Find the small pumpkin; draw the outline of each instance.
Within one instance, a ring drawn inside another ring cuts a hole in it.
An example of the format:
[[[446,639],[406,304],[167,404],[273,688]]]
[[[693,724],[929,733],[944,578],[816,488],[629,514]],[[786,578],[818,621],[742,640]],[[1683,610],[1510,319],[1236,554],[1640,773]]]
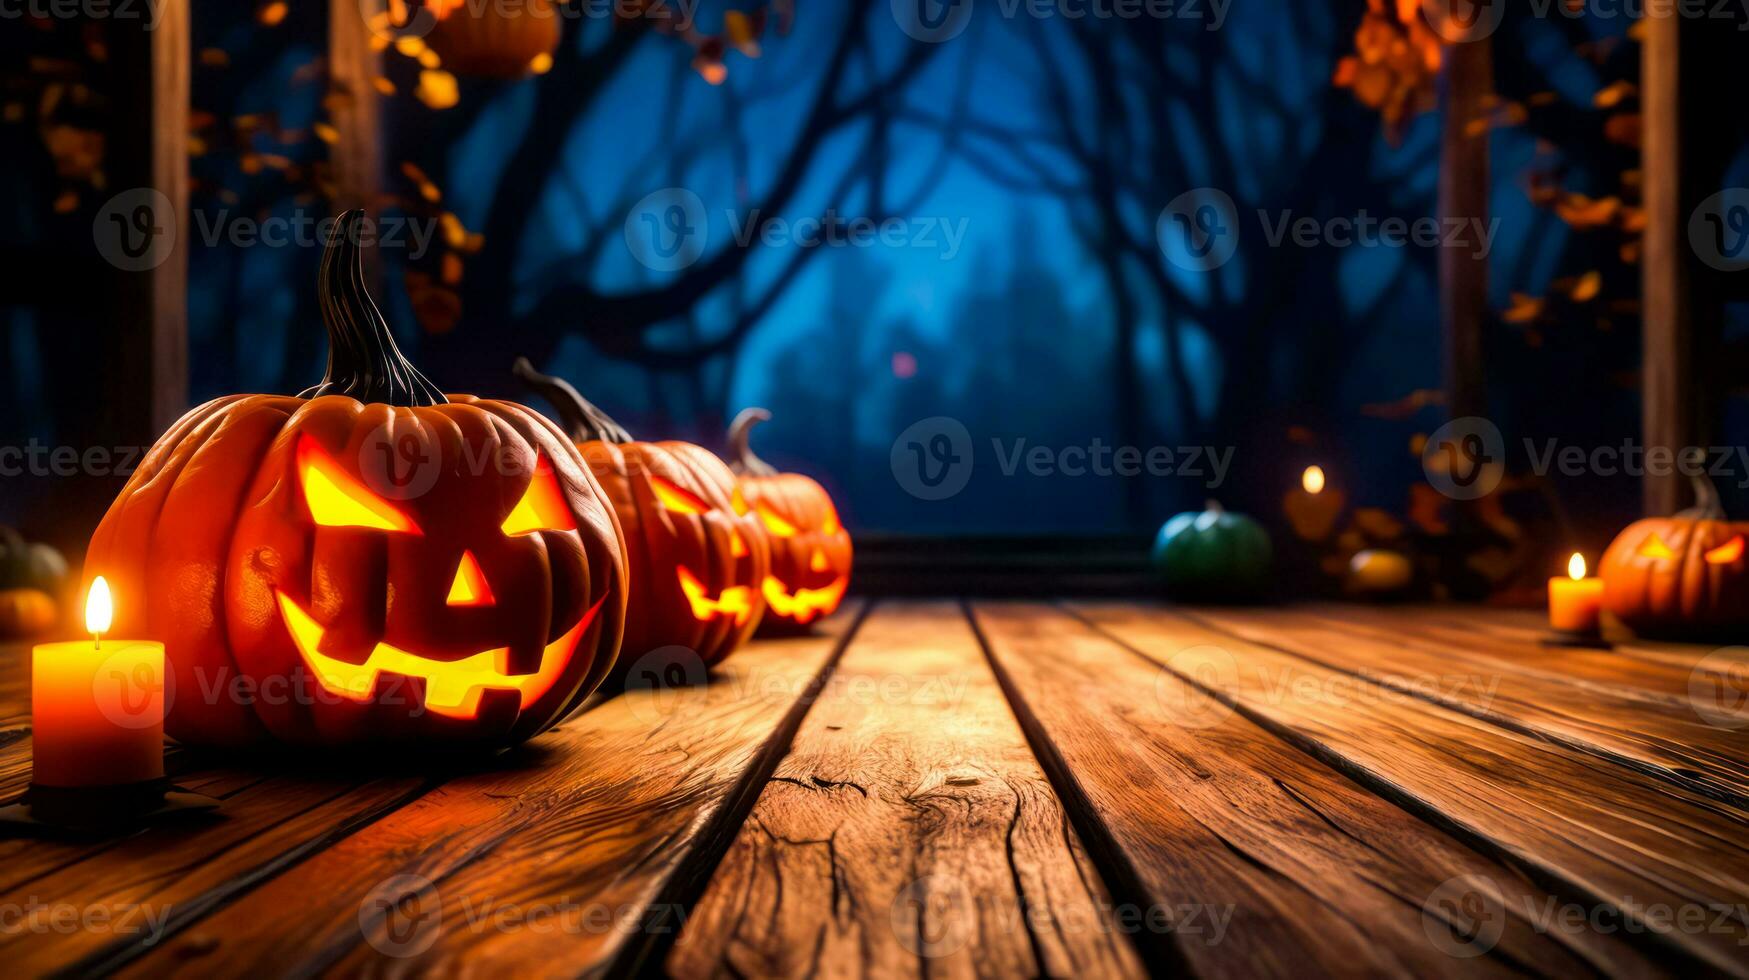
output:
[[[36,589],[54,596],[59,595],[64,589],[68,572],[67,560],[55,549],[44,543],[29,543],[14,529],[0,525],[0,589],[17,588]]]
[[[552,0],[522,0],[518,2],[473,3],[468,0],[434,0],[426,7],[436,19],[424,42],[437,54],[443,68],[460,75],[493,79],[514,79],[528,74],[536,57],[553,55],[562,36],[561,12]]]
[[[769,569],[768,547],[756,521],[734,510],[735,478],[726,465],[705,448],[679,441],[639,442],[563,379],[539,373],[526,358],[518,358],[512,373],[555,406],[574,443],[613,503],[625,535],[632,594],[620,662],[622,675],[647,655],[669,646],[692,650],[707,666],[720,662],[752,635],[766,609],[760,586]]]
[[[40,589],[25,587],[0,588],[0,638],[19,638],[36,636],[53,627],[59,620],[59,608],[53,596]]]
[[[364,285],[359,243],[363,211],[349,211],[332,230],[317,283],[331,348],[325,380],[297,396],[251,394],[222,397],[190,411],[158,441],[113,504],[90,542],[85,574],[106,576],[116,588],[115,634],[164,641],[174,696],[165,724],[182,742],[229,747],[269,742],[332,747],[414,742],[494,749],[526,739],[556,724],[600,683],[614,662],[624,619],[626,575],[620,531],[605,495],[564,435],[540,414],[521,405],[442,393],[404,358]]]
[[[1711,480],[1698,475],[1693,478],[1696,505],[1667,518],[1645,518],[1630,525],[1617,536],[1603,555],[1599,571],[1604,583],[1604,607],[1635,632],[1648,637],[1696,637],[1741,636],[1749,632],[1749,558],[1745,554],[1749,523],[1728,521]]]
[[[1224,510],[1218,502],[1208,501],[1203,511],[1180,513],[1169,520],[1160,528],[1153,550],[1153,563],[1170,593],[1183,598],[1214,601],[1248,601],[1263,597],[1269,590],[1273,551],[1267,531],[1252,518]]]
[[[771,569],[763,584],[769,629],[797,630],[835,612],[848,590],[853,560],[852,541],[829,494],[817,481],[798,473],[781,473],[754,454],[749,445],[752,427],[772,417],[764,408],[749,407],[738,414],[728,432],[732,467],[739,477],[733,501],[738,513],[756,515],[771,546]]]

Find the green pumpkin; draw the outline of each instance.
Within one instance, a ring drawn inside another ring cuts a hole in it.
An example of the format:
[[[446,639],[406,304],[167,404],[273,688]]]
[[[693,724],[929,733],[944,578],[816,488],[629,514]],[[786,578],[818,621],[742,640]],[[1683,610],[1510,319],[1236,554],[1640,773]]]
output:
[[[67,563],[60,553],[48,545],[39,543],[27,544],[21,535],[9,527],[0,526],[0,589],[28,588],[58,595],[65,584],[68,574]]]
[[[1182,513],[1168,520],[1160,530],[1153,551],[1153,562],[1171,594],[1187,598],[1226,601],[1256,600],[1269,592],[1272,548],[1268,534],[1258,522],[1244,515],[1227,512],[1211,500],[1204,511]]]

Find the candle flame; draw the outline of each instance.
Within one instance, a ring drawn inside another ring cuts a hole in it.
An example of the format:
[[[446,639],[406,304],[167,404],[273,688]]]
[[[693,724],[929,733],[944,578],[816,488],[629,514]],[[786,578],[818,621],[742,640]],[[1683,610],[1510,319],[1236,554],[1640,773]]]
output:
[[[1581,553],[1574,553],[1569,561],[1568,570],[1569,577],[1576,581],[1585,579],[1587,570],[1587,565]]]
[[[1306,468],[1302,476],[1302,487],[1307,493],[1315,495],[1321,493],[1326,484],[1326,478],[1323,470],[1318,466],[1314,465]]]
[[[113,616],[113,603],[110,589],[105,577],[97,576],[92,582],[88,592],[85,617],[86,631],[97,637],[110,629]]]

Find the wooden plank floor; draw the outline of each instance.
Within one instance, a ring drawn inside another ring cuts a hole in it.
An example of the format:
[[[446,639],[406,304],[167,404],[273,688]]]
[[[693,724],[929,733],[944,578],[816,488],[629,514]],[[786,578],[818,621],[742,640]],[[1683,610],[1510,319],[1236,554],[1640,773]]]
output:
[[[210,761],[172,750],[168,763],[179,782],[224,799],[220,817],[82,844],[0,839],[0,959],[10,975],[291,976],[371,974],[777,976],[1749,975],[1749,708],[1720,682],[1715,648],[1630,642],[1608,651],[1543,648],[1534,616],[1460,607],[1181,609],[1140,602],[942,602],[858,604],[803,638],[755,642],[700,684],[607,696],[521,750],[463,771],[431,763],[392,773]],[[0,647],[0,800],[16,797],[30,777],[26,651]]]

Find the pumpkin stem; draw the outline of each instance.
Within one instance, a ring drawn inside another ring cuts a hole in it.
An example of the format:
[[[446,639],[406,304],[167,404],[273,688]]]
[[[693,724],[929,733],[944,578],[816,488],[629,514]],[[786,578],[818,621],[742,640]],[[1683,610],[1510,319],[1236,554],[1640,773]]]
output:
[[[604,412],[585,399],[573,385],[561,378],[540,373],[526,357],[518,357],[512,367],[512,373],[527,387],[544,398],[556,408],[569,435],[576,443],[597,441],[620,444],[632,442],[632,438],[628,432]]]
[[[1726,517],[1719,494],[1712,480],[1704,472],[1694,472],[1690,474],[1695,501],[1694,506],[1680,512],[1676,516],[1684,519],[1722,521]]]
[[[770,420],[771,414],[768,410],[758,407],[750,407],[741,411],[731,423],[728,433],[732,470],[738,474],[757,476],[777,476],[777,470],[754,454],[750,447],[750,433],[755,424]]]
[[[381,403],[403,407],[418,407],[448,403],[445,395],[409,362],[396,345],[392,332],[364,286],[360,227],[366,215],[361,208],[342,213],[333,226],[320,265],[317,284],[320,306],[330,345],[326,374],[322,382],[299,395],[308,400],[325,395],[340,395],[368,403]]]

